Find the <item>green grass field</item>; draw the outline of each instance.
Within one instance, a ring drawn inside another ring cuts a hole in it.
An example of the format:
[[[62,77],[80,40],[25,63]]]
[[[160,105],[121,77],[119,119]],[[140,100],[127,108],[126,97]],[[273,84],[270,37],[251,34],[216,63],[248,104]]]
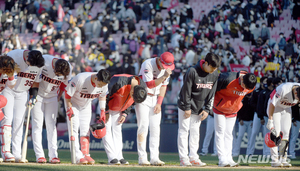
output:
[[[105,151],[91,151],[91,156],[95,159],[96,163],[95,165],[72,165],[70,161],[70,152],[67,150],[59,150],[58,153],[62,163],[54,165],[55,164],[35,164],[35,158],[34,151],[29,148],[27,158],[30,162],[25,164],[17,163],[0,163],[0,170],[7,171],[14,171],[18,170],[31,171],[48,171],[57,170],[88,171],[99,170],[103,171],[107,170],[112,171],[129,171],[144,170],[142,171],[163,170],[175,171],[182,170],[207,170],[211,171],[218,170],[241,170],[245,171],[250,170],[283,170],[288,168],[274,168],[270,167],[270,164],[260,164],[256,163],[246,164],[240,163],[240,166],[236,168],[219,168],[217,165],[218,161],[217,157],[213,157],[209,155],[200,157],[202,161],[207,163],[209,166],[198,168],[200,167],[180,167],[179,164],[178,153],[161,153],[160,157],[162,161],[166,162],[166,166],[161,167],[157,166],[145,166],[143,167],[138,165],[138,158],[137,153],[133,152],[124,152],[124,158],[130,162],[130,166],[111,166],[107,165],[107,157]],[[291,164],[294,166],[287,170],[300,170],[300,160],[299,156],[297,159],[292,160]],[[45,150],[46,154],[47,157],[47,150]],[[237,158],[234,159],[237,161]]]

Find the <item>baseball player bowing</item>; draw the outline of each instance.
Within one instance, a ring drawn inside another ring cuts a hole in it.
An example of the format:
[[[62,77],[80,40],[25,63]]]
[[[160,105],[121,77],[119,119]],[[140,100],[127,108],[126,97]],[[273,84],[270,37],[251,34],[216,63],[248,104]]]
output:
[[[2,94],[2,92],[5,87],[6,86],[10,86],[8,87],[13,88],[14,85],[16,80],[14,78],[14,73],[18,73],[20,70],[19,66],[16,64],[12,58],[6,55],[2,55],[1,57],[0,55],[0,94]],[[0,95],[0,121],[4,118],[4,114],[2,110],[2,109],[7,103],[7,98],[2,95]],[[2,160],[4,159],[0,158],[0,162],[4,161]],[[0,136],[1,140],[2,138],[2,136]],[[3,142],[3,140],[0,141]],[[5,149],[0,149],[3,150]]]
[[[146,99],[144,102],[136,104],[135,108],[137,120],[138,127],[137,134],[137,145],[139,160],[139,165],[157,165],[161,166],[165,164],[164,162],[159,159],[159,151],[160,133],[161,111],[161,106],[166,90],[167,86],[169,82],[169,77],[175,67],[174,62],[174,57],[170,52],[165,52],[159,57],[145,60],[142,64],[140,70],[139,75],[146,84],[148,94]],[[150,151],[150,163],[147,158],[146,146],[146,142],[148,131],[148,127],[150,127],[149,147]]]
[[[217,69],[220,65],[221,58],[219,56],[212,53],[208,53],[205,58],[205,60],[201,60],[194,66],[188,69],[184,77],[184,82],[181,90],[179,96],[177,104],[178,104],[178,147],[180,162],[181,166],[204,166],[207,164],[200,161],[198,153],[200,135],[199,130],[201,122],[207,117],[212,107],[214,96],[216,90],[218,77],[218,73]],[[188,145],[190,150],[188,155]],[[190,139],[187,138],[190,133]]]
[[[222,73],[219,75],[217,88],[214,100],[213,110],[214,114],[215,134],[215,138],[219,161],[219,167],[234,167],[239,165],[233,161],[232,154],[232,149],[233,137],[232,133],[236,121],[237,113],[241,108],[243,104],[241,102],[245,95],[251,93],[255,88],[257,80],[255,75],[251,73],[247,73],[246,71],[242,71],[238,72],[232,72]]]
[[[108,160],[108,164],[123,164],[127,165],[130,163],[123,158],[122,149],[123,145],[122,134],[122,123],[124,122],[132,107],[133,103],[141,103],[147,98],[146,84],[140,77],[126,74],[121,74],[119,75],[114,75],[110,81],[108,85],[109,93],[107,96],[107,108],[105,109],[109,111],[109,118],[106,124],[106,134],[102,139],[104,144],[105,150],[107,154]],[[105,115],[104,110],[101,110],[101,115]]]
[[[69,79],[71,79],[71,66],[66,60],[57,58],[53,56],[49,55],[43,55],[45,61],[45,65],[39,78],[33,85],[30,91],[32,95],[31,99],[32,98],[37,100],[32,110],[32,131],[33,145],[36,157],[36,161],[39,163],[47,163],[43,149],[42,144],[42,138],[43,122],[45,117],[45,122],[47,131],[48,153],[50,163],[60,163],[57,152],[57,137],[56,122],[58,110],[58,102],[67,84]]]
[[[280,85],[275,89],[273,91],[270,95],[268,102],[267,112],[268,116],[268,122],[266,127],[270,130],[274,129],[273,133],[277,137],[279,137],[281,130],[283,134],[281,142],[279,145],[279,157],[278,154],[278,146],[270,148],[272,163],[271,161],[271,166],[275,167],[279,167],[283,166],[285,167],[289,167],[292,165],[286,161],[287,155],[287,150],[289,143],[289,135],[291,127],[291,106],[295,105],[299,102],[300,96],[300,83],[293,83],[287,82],[289,83],[284,83]]]
[[[21,156],[21,147],[23,131],[23,126],[27,101],[28,97],[28,91],[31,87],[34,82],[38,79],[44,65],[44,59],[41,52],[35,50],[31,51],[18,49],[10,51],[7,55],[14,59],[15,63],[20,67],[20,72],[15,76],[16,80],[15,87],[11,88],[7,86],[3,91],[3,95],[7,98],[7,104],[4,108],[4,112],[5,116],[1,123],[2,129],[2,148],[1,153],[4,161],[8,161],[13,162],[13,161],[20,162]],[[12,155],[10,151],[11,139],[12,141]],[[32,101],[33,99],[28,102]]]
[[[93,164],[96,162],[89,156],[89,144],[90,140],[89,136],[90,134],[89,129],[91,118],[92,111],[91,110],[91,101],[96,98],[98,98],[100,107],[101,110],[105,110],[106,104],[106,95],[108,91],[108,84],[111,78],[111,74],[106,70],[102,69],[98,73],[94,72],[87,72],[81,73],[77,75],[70,81],[65,89],[65,105],[67,113],[68,118],[69,135],[70,133],[70,124],[69,120],[73,117],[73,125],[71,125],[73,128],[73,134],[75,138],[75,146],[76,162],[79,164]],[[81,152],[79,147],[78,135],[78,129],[80,129],[80,138]]]

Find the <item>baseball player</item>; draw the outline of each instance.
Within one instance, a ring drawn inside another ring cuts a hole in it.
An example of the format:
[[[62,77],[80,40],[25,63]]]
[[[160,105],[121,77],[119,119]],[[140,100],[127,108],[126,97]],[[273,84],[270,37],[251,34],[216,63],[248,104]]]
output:
[[[254,90],[257,80],[255,75],[251,73],[247,73],[246,71],[242,71],[238,72],[233,72],[221,73],[218,79],[218,83],[214,101],[214,105],[213,109],[215,122],[215,138],[219,161],[219,167],[234,167],[239,165],[233,161],[232,154],[232,149],[233,137],[232,133],[236,120],[237,113],[243,105],[241,102],[245,95],[252,92]]]
[[[291,106],[297,105],[299,101],[300,97],[300,83],[293,83],[287,82],[289,83],[284,83],[280,85],[275,89],[273,91],[270,95],[268,102],[267,112],[269,119],[266,127],[270,130],[274,129],[276,131],[270,131],[278,138],[282,130],[283,136],[281,142],[279,145],[279,157],[278,154],[278,146],[271,148],[271,160],[272,158],[271,166],[275,167],[279,167],[283,166],[285,167],[289,167],[292,165],[286,161],[287,155],[287,151],[289,143],[289,133],[290,133],[292,117],[291,116]]]
[[[123,145],[122,134],[122,123],[124,122],[132,107],[133,103],[142,103],[146,99],[147,95],[146,87],[147,87],[145,83],[142,79],[137,76],[130,75],[126,74],[121,74],[119,75],[114,75],[110,81],[108,85],[109,94],[107,96],[107,104],[106,110],[109,111],[109,118],[106,124],[106,134],[102,139],[108,159],[108,164],[115,165],[123,164],[127,165],[130,163],[123,158],[122,149]],[[100,115],[105,115],[104,110],[102,110]]]
[[[96,98],[98,98],[100,107],[101,110],[105,110],[106,104],[106,95],[108,91],[108,84],[111,78],[111,74],[106,70],[101,69],[98,73],[94,72],[87,72],[81,73],[77,75],[70,81],[65,89],[65,105],[67,113],[68,118],[69,136],[70,134],[70,124],[69,120],[73,117],[73,126],[73,133],[74,137],[78,137],[78,129],[80,129],[80,138],[81,152],[79,146],[79,142],[77,138],[75,138],[75,146],[76,162],[79,164],[93,164],[96,162],[90,157],[89,150],[89,144],[90,140],[89,136],[90,134],[89,129],[91,118],[92,111],[91,110],[91,101]]]
[[[206,163],[201,162],[197,153],[199,147],[200,129],[201,122],[207,117],[209,112],[212,110],[212,106],[215,92],[217,87],[218,73],[217,69],[220,65],[221,59],[219,56],[212,53],[208,53],[205,58],[205,60],[201,60],[194,66],[189,69],[184,76],[184,83],[180,92],[177,104],[178,104],[178,147],[180,162],[180,166],[206,166]],[[187,138],[190,133],[190,139]]]
[[[2,55],[1,57],[0,55],[0,93],[2,94],[3,89],[7,86],[11,88],[15,85],[14,73],[18,73],[20,70],[19,66],[16,64],[12,58],[6,55]],[[7,99],[2,95],[0,95],[0,121],[4,118],[4,114],[2,110],[2,109],[7,103]],[[3,160],[4,159],[0,158],[0,162],[3,162]],[[2,136],[0,136],[1,138],[2,140]]]
[[[169,77],[175,67],[174,62],[174,56],[169,52],[165,52],[159,57],[153,58],[145,60],[142,64],[140,70],[139,75],[146,84],[148,94],[146,100],[142,103],[136,104],[135,108],[137,120],[138,127],[137,134],[137,145],[139,160],[139,165],[151,165],[149,164],[160,166],[164,165],[165,163],[159,159],[159,151],[160,133],[161,111],[161,106],[166,90],[167,86],[169,82]],[[148,133],[148,127],[150,127],[149,147],[150,151],[150,163],[147,158],[146,145],[146,141]]]
[[[5,116],[1,122],[2,130],[1,132],[2,136],[2,148],[1,152],[3,160],[10,162],[20,162],[21,156],[21,147],[23,131],[23,126],[25,115],[26,105],[28,97],[28,91],[31,87],[33,83],[38,79],[44,65],[44,59],[41,52],[34,50],[30,51],[18,49],[10,51],[7,55],[14,59],[15,63],[19,66],[20,72],[15,76],[16,80],[15,86],[13,88],[5,87],[3,91],[3,95],[7,98],[7,104],[4,108],[4,112]],[[12,139],[12,155],[10,149]],[[29,100],[33,101],[34,99]]]
[[[57,138],[56,121],[58,110],[58,102],[68,82],[71,78],[71,66],[66,60],[57,58],[53,56],[49,55],[42,55],[45,60],[45,65],[39,78],[33,85],[31,89],[33,96],[37,100],[32,110],[32,131],[33,145],[36,156],[36,161],[39,163],[47,163],[43,149],[42,144],[42,135],[44,116],[47,131],[48,153],[50,163],[60,163],[57,152]]]
[[[262,77],[260,80],[260,87],[253,91],[252,96],[250,102],[251,107],[255,110],[254,116],[253,119],[253,124],[252,128],[251,135],[249,135],[248,143],[249,147],[249,154],[246,155],[254,154],[256,137],[258,134],[261,128],[262,128],[263,131],[263,127],[262,122],[265,122],[259,119],[257,115],[257,105],[259,93],[267,87],[267,77]],[[265,144],[264,147],[263,154],[266,155],[267,149],[266,151],[267,147]]]

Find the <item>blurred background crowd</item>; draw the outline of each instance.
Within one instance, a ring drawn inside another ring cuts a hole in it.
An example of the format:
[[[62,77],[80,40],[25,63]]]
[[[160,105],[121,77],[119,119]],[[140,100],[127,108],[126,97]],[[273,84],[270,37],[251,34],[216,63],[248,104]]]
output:
[[[300,0],[187,0],[34,0],[0,0],[0,53],[6,53],[14,49],[21,49],[38,50],[45,54],[50,54],[67,60],[73,65],[73,74],[96,71],[106,68],[113,74],[125,73],[138,75],[140,65],[146,59],[159,56],[166,51],[173,52],[176,64],[164,103],[169,104],[175,104],[182,84],[183,76],[186,70],[205,56],[208,52],[212,52],[222,57],[222,64],[219,72],[234,71],[242,69],[248,70],[256,75],[259,83],[261,77],[265,76],[272,77],[280,77],[283,82],[292,81],[298,82],[300,74],[300,62],[299,58],[300,50]],[[128,118],[128,122],[134,122],[134,119]]]

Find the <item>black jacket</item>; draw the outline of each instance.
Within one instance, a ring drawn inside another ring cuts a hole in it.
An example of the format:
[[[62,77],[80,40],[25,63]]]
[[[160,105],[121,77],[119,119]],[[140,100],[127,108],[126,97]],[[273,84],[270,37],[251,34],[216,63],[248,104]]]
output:
[[[292,111],[292,122],[299,121],[300,121],[300,114],[299,109],[300,111],[299,105],[295,105],[291,107]]]
[[[246,121],[251,121],[253,120],[254,112],[254,108],[252,108],[250,103],[251,99],[250,97],[246,97],[251,95],[249,94],[247,95],[246,95],[242,102],[243,102],[243,106],[242,107],[238,112],[237,116],[239,121],[241,120]]]
[[[214,96],[216,91],[218,76],[219,75],[217,71],[217,70],[211,74],[207,73],[200,67],[200,63],[204,63],[204,60],[199,61],[195,66],[189,68],[185,75],[184,76],[184,83],[182,87],[178,98],[178,103],[177,101],[178,106],[181,110],[186,111],[191,109],[193,115],[194,114],[198,114],[202,112],[202,110],[206,110],[209,114],[212,109],[214,100]]]
[[[257,105],[259,93],[263,90],[261,87],[257,89],[253,91],[253,92],[250,102],[250,107],[254,109],[256,113],[257,111]]]
[[[267,88],[266,88],[260,92],[258,98],[257,104],[260,104],[258,105],[257,105],[257,109],[256,109],[258,117],[262,120],[265,117],[263,116],[267,116],[267,111],[266,113],[267,107],[266,103],[267,105],[269,98],[269,96],[272,91]]]

